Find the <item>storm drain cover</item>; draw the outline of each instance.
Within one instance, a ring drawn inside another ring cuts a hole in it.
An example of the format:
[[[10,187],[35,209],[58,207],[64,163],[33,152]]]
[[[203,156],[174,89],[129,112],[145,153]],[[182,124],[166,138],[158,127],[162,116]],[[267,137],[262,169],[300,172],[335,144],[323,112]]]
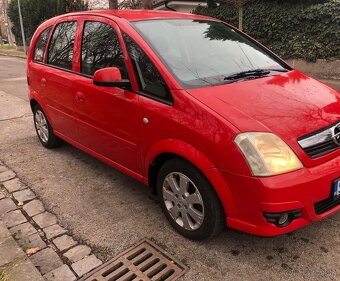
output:
[[[160,248],[150,241],[144,240],[138,245],[128,250],[107,263],[89,276],[85,277],[84,281],[150,281],[148,280],[157,281],[165,281],[176,280],[186,272],[187,268],[182,264],[172,258]]]

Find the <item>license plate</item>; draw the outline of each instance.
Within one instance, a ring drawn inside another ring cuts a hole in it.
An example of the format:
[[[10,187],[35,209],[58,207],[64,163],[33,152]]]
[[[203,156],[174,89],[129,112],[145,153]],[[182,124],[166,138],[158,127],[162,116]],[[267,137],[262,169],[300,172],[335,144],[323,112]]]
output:
[[[333,182],[333,198],[339,198],[340,196],[340,179],[339,179]]]

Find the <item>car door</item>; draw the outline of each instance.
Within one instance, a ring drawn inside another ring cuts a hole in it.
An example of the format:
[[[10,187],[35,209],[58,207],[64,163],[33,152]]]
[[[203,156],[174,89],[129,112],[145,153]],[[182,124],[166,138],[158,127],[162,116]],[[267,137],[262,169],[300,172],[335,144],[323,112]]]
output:
[[[76,122],[74,114],[74,93],[73,89],[74,85],[73,80],[74,76],[73,69],[73,60],[75,36],[77,28],[77,21],[73,18],[67,18],[55,25],[52,36],[50,40],[46,57],[46,66],[42,72],[41,85],[43,87],[47,97],[47,110],[53,125],[54,130],[66,137],[73,139],[77,138],[76,127]]]
[[[174,139],[180,128],[177,121],[181,119],[181,113],[172,105],[174,104],[171,92],[165,80],[155,65],[139,45],[128,35],[123,32],[123,37],[127,51],[133,67],[134,73],[139,87],[138,94],[140,95],[139,102],[141,115],[143,119],[141,141],[141,156],[143,160],[146,155],[147,150],[154,144],[162,140]],[[142,167],[146,171],[149,167]]]
[[[92,78],[95,72],[100,69],[110,67],[119,67],[123,79],[129,79],[121,44],[119,37],[117,33],[118,27],[113,21],[103,18],[92,16],[87,18],[82,23],[82,32],[79,36],[78,44],[79,48],[79,73],[73,82],[75,86],[75,113],[78,124],[78,142],[103,157],[112,161],[121,168],[127,169],[133,173],[141,174],[141,164],[138,145],[140,124],[142,123],[138,105],[138,95],[130,90],[114,87],[103,87],[94,85]]]

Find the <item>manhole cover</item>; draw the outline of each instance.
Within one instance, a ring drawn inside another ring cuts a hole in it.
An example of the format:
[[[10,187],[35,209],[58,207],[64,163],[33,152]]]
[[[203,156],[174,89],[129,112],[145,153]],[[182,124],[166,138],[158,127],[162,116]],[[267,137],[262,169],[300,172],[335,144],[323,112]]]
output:
[[[166,281],[175,280],[184,274],[187,269],[184,265],[172,258],[152,242],[145,240],[138,245],[126,251],[119,256],[110,261],[101,267],[89,276],[86,276],[82,281],[150,281],[148,280],[157,281]]]

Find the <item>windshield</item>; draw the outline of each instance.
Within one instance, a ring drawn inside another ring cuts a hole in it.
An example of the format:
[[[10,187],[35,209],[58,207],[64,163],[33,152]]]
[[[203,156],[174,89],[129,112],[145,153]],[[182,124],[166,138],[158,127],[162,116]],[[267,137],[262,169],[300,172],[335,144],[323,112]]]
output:
[[[181,85],[185,88],[194,88],[231,83],[229,76],[235,74],[244,73],[255,70],[272,70],[265,75],[273,75],[286,70],[287,66],[271,55],[257,44],[232,28],[222,22],[205,20],[179,19],[164,19],[160,20],[140,21],[132,22],[137,30],[159,56]],[[252,78],[259,78],[259,76]]]

